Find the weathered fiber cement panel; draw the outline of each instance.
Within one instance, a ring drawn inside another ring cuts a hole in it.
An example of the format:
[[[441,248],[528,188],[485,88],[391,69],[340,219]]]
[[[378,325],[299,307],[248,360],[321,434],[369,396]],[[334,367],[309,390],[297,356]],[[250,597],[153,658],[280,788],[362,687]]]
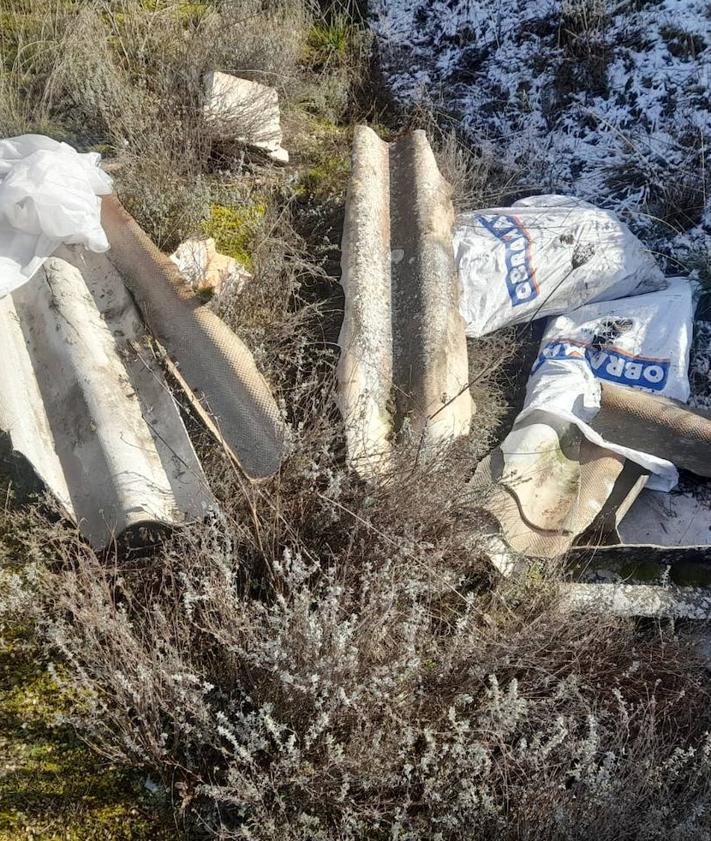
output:
[[[494,516],[487,547],[492,563],[505,576],[526,574],[530,557],[564,558],[577,580],[560,585],[563,608],[635,616],[705,619],[711,617],[711,591],[698,586],[680,586],[709,580],[708,553],[711,542],[711,495],[702,481],[687,474],[679,488],[667,494],[644,489],[647,475],[640,466],[586,442],[575,427],[541,413],[515,425],[512,435],[479,465],[471,489],[484,496],[483,507]],[[664,454],[705,471],[708,449],[704,442],[708,420],[700,413],[692,415],[676,403],[633,393],[629,405],[622,393],[607,401],[605,424],[623,429],[632,445],[642,442],[640,430],[662,428],[656,447],[665,437]],[[640,413],[645,420],[634,429],[629,428]],[[681,412],[679,425],[673,420]]]
[[[102,223],[111,246],[108,257],[120,273],[152,332],[165,349],[173,366],[172,370],[186,390],[196,411],[249,478],[265,478],[277,472],[281,464],[285,442],[285,428],[276,402],[249,349],[210,309],[202,305],[187,286],[174,263],[156,247],[113,195],[102,200]]]
[[[101,549],[124,531],[157,524],[172,525],[203,518],[214,501],[171,394],[155,358],[138,313],[120,277],[106,256],[78,249],[61,248],[28,283],[0,301],[0,427],[7,456],[20,481],[34,487],[46,486],[92,544]]]
[[[605,449],[589,442],[575,425],[541,412],[535,412],[515,424],[512,432],[503,443],[478,465],[471,487],[484,499],[484,506],[497,520],[506,543],[515,552],[530,556],[551,558],[564,554],[571,546],[575,538],[593,525],[613,493],[624,468],[624,459]],[[617,504],[627,504],[627,495],[638,493],[641,487],[634,485]]]
[[[373,477],[388,468],[393,434],[407,425],[427,443],[441,442],[468,434],[474,409],[468,386],[467,347],[458,304],[459,292],[452,247],[453,211],[450,188],[440,174],[424,131],[416,131],[392,144],[383,143],[369,127],[357,126],[354,136],[352,162],[342,246],[342,282],[345,293],[345,313],[340,338],[341,355],[338,368],[340,405],[345,422],[349,464],[364,477]]]
[[[206,100],[204,109],[206,118],[218,139],[231,140],[245,144],[265,154],[276,163],[285,164],[289,162],[289,154],[282,146],[282,135],[278,94],[274,88],[222,72],[214,71],[205,75]]]
[[[711,413],[698,409],[694,409],[682,403],[646,392],[601,381],[601,408],[591,422],[592,428],[607,440],[672,461],[677,467],[687,469],[699,476],[711,477]]]

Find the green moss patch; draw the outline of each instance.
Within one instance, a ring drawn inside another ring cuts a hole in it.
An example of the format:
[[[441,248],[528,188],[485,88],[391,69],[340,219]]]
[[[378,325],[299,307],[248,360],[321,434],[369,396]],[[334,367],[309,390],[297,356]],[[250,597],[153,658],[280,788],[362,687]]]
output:
[[[253,269],[254,260],[253,255],[259,239],[259,234],[267,212],[267,206],[262,200],[247,204],[224,205],[218,204],[212,205],[209,218],[203,223],[203,233],[215,239],[217,251],[232,257],[249,270]]]
[[[25,838],[46,841],[85,841],[90,838],[111,841],[166,841],[183,837],[168,816],[166,800],[151,796],[141,783],[141,778],[111,766],[77,738],[69,727],[57,725],[57,718],[66,711],[70,700],[53,680],[28,634],[17,633],[0,641],[0,841],[18,841]]]
[[[335,156],[325,158],[318,163],[306,169],[300,177],[300,185],[309,196],[320,201],[343,194],[347,183],[349,168],[349,160],[347,156]]]

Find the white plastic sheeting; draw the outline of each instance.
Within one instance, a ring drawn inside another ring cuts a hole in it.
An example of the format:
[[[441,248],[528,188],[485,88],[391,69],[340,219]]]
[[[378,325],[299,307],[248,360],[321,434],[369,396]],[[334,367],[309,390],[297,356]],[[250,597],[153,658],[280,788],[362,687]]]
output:
[[[454,249],[462,290],[460,309],[465,320],[467,336],[478,337],[507,326],[568,312],[586,303],[611,300],[655,291],[665,286],[664,278],[653,257],[642,244],[614,214],[577,199],[554,194],[523,199],[510,207],[485,209],[458,215],[454,230]]]
[[[95,252],[104,252],[110,247],[100,223],[100,196],[109,194],[113,188],[111,178],[98,167],[100,155],[96,153],[79,154],[70,146],[41,135],[25,135],[0,141],[0,298],[28,281],[60,244],[79,244]]]

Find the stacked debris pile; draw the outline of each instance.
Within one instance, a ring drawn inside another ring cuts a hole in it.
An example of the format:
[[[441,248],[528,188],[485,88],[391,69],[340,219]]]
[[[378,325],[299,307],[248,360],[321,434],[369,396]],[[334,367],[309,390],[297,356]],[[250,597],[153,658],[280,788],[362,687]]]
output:
[[[682,548],[684,531],[699,536],[698,516],[703,511],[704,532],[699,554],[709,542],[711,510],[698,496],[669,515],[682,521],[669,530],[659,518],[659,497],[678,498],[679,468],[696,474],[699,488],[711,473],[711,416],[689,407],[689,362],[698,289],[686,278],[665,278],[645,246],[612,214],[563,196],[538,196],[509,207],[471,211],[454,220],[448,194],[423,133],[410,135],[389,146],[364,127],[356,132],[343,243],[343,282],[347,304],[341,337],[340,390],[350,463],[364,478],[376,478],[387,463],[396,436],[408,426],[426,441],[449,441],[469,434],[471,411],[464,335],[481,336],[503,327],[549,317],[522,409],[506,439],[478,466],[471,485],[492,518],[491,534],[504,568],[513,569],[515,556],[556,558],[578,548],[613,554],[637,538],[665,557],[670,547]],[[659,535],[674,532],[676,545]],[[625,530],[626,517],[635,528]]]
[[[99,155],[79,155],[70,147],[35,135],[5,140],[0,145],[0,207],[0,351],[6,363],[0,369],[0,459],[4,471],[22,493],[50,489],[63,511],[95,547],[102,548],[118,537],[142,541],[155,529],[203,519],[216,504],[163,371],[164,366],[182,387],[193,409],[248,478],[261,479],[280,469],[285,433],[277,405],[249,350],[231,330],[197,298],[174,263],[159,251],[111,193],[111,179],[98,168]],[[212,264],[219,262],[216,254],[207,252]]]

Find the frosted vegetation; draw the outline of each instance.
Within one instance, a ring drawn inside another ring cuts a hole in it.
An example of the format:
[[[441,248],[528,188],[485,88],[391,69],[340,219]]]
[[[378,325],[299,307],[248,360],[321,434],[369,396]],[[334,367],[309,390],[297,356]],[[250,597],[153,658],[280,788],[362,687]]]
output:
[[[376,0],[370,7],[389,79],[399,99],[421,98],[461,123],[472,143],[501,162],[515,187],[528,191],[565,191],[619,212],[653,247],[677,253],[707,249],[711,217],[707,202],[711,180],[706,159],[711,137],[711,9],[705,0],[538,0],[524,3],[508,0],[456,3],[409,0]]]

